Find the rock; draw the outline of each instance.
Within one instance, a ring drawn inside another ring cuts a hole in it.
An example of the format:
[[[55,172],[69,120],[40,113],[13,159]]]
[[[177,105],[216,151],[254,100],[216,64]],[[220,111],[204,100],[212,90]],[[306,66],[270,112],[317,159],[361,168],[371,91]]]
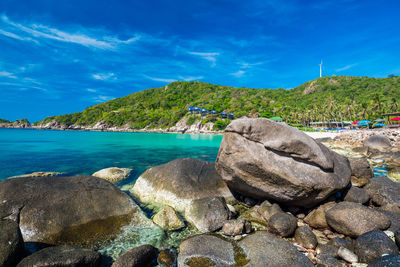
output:
[[[356,237],[364,233],[374,230],[379,229],[384,230],[390,227],[390,221],[388,217],[384,215],[380,212],[364,206],[360,204],[352,202],[341,202],[330,208],[326,213],[326,218],[328,225],[334,229],[338,232],[352,237]]]
[[[359,186],[359,187],[363,186],[368,183],[371,178],[373,178],[373,171],[367,159],[363,158],[349,158],[350,165],[352,173],[351,176],[351,182],[353,186]]]
[[[391,144],[390,139],[385,136],[381,135],[374,135],[364,140],[363,143],[366,148],[367,146],[369,150],[377,150],[381,152],[385,152],[389,150],[391,148]]]
[[[133,187],[132,192],[139,201],[146,204],[155,204],[169,205],[179,212],[184,213],[189,205],[191,200],[217,196],[225,197],[228,201],[234,198],[225,183],[215,170],[215,164],[210,162],[202,161],[195,159],[185,158],[183,159],[177,159],[168,163],[158,166],[152,168],[143,173],[138,179]]]
[[[265,226],[268,226],[268,221],[265,220],[260,214],[258,210],[261,207],[259,206],[255,206],[247,210],[240,215],[240,218],[243,218],[255,223]]]
[[[100,253],[92,250],[88,249],[79,248],[68,245],[64,245],[62,246],[58,246],[45,248],[25,258],[17,265],[18,267],[45,266],[62,266],[68,267],[83,266],[94,267],[100,265],[101,257]]]
[[[112,267],[128,267],[126,266],[135,267],[142,267],[151,266],[152,262],[156,259],[157,255],[157,249],[154,247],[150,245],[144,245],[137,247],[130,250],[125,253],[115,261],[112,265]]]
[[[318,244],[318,246],[316,250],[317,253],[323,255],[323,254],[330,255],[334,257],[337,257],[338,255],[338,249],[340,248],[333,245],[325,244]]]
[[[132,170],[132,169],[127,168],[109,167],[111,168],[106,168],[98,171],[92,174],[92,176],[93,176],[104,179],[110,182],[115,183],[116,183],[124,179],[129,176]]]
[[[173,267],[175,262],[175,256],[171,251],[167,250],[163,250],[162,252],[161,250],[157,258],[157,263],[162,266],[171,267]]]
[[[119,231],[120,227],[132,222],[138,226],[149,226],[154,225],[151,220],[147,219],[131,198],[112,184],[104,180],[91,176],[76,176],[74,177],[36,177],[18,178],[5,180],[0,183],[0,218],[10,218],[18,222],[25,242],[40,242],[50,244],[79,243],[86,243],[108,237],[112,233]]]
[[[350,263],[354,263],[358,262],[358,256],[348,249],[344,247],[339,247],[338,252],[337,252],[339,257],[346,261]]]
[[[248,196],[262,200],[271,199],[281,203],[287,203],[295,206],[310,207],[322,201],[338,190],[344,189],[349,184],[351,172],[350,166],[346,158],[334,152],[297,129],[281,123],[277,123],[264,118],[250,119],[235,119],[226,129],[220,148],[216,164],[216,168],[218,172],[232,190]]]
[[[325,228],[329,227],[327,222],[326,220],[326,216],[325,214],[327,210],[335,205],[335,203],[333,202],[328,202],[311,211],[305,218],[304,221],[312,227],[317,228]]]
[[[394,182],[389,179],[385,177],[376,177],[370,180],[370,181],[364,188],[370,195],[373,202],[380,206],[387,204],[395,205],[400,207],[400,183]]]
[[[399,248],[400,250],[400,230],[399,230],[395,232],[395,242],[396,244]]]
[[[375,260],[368,265],[368,267],[395,267],[400,266],[400,255],[385,255]]]
[[[391,222],[390,226],[387,230],[389,231],[396,232],[399,230],[400,230],[400,215],[398,214],[393,213],[389,211],[381,210],[380,211],[380,212],[387,216]]]
[[[370,197],[369,198],[369,193],[365,190],[364,189],[353,186],[345,193],[344,200],[345,201],[353,202],[363,204],[369,201]]]
[[[268,222],[271,216],[277,213],[281,213],[283,212],[278,204],[275,203],[273,204],[266,200],[261,204],[257,210],[257,211],[266,222]]]
[[[238,246],[242,248],[249,262],[245,265],[239,265],[242,266],[254,267],[277,266],[286,266],[297,267],[314,266],[310,260],[296,249],[293,245],[265,231],[258,231],[253,234],[251,234],[238,242]]]
[[[296,242],[297,242],[302,246],[308,249],[312,249],[316,248],[317,244],[318,244],[316,235],[311,231],[309,227],[305,226],[301,226],[296,229],[294,237],[295,237]]]
[[[199,231],[204,232],[212,232],[219,229],[223,226],[224,222],[230,218],[230,212],[227,206],[223,197],[210,197],[208,198],[196,199],[192,201],[185,214],[187,221],[194,225]]]
[[[326,244],[334,246],[337,248],[343,247],[348,249],[352,251],[353,249],[352,243],[348,240],[341,238],[339,238],[337,237],[332,239]]]
[[[11,220],[5,219],[7,220],[0,220],[0,266],[8,267],[9,266],[15,266],[24,252],[24,244],[20,230],[17,223]]]
[[[162,229],[170,231],[177,230],[183,228],[185,225],[179,217],[173,208],[169,206],[166,206],[153,217],[153,222],[157,225],[161,227]]]
[[[322,265],[324,267],[337,267],[342,266],[341,264],[336,258],[329,254],[319,254],[316,259],[318,264],[318,267]]]
[[[248,221],[244,219],[239,219],[235,220],[228,220],[224,222],[222,229],[223,234],[226,235],[231,236],[235,236],[244,234],[252,232],[251,231],[251,223]]]
[[[359,256],[359,261],[365,263],[369,263],[379,258],[383,254],[399,254],[399,250],[395,243],[381,230],[375,230],[363,234],[358,237],[355,242],[354,247],[354,252]]]
[[[233,266],[236,264],[234,252],[234,248],[231,242],[225,240],[219,237],[212,235],[204,234],[191,237],[183,241],[179,247],[178,266],[196,267],[219,266]]]
[[[280,213],[276,213],[270,217],[269,222],[269,226],[270,230],[282,236],[282,237],[286,237],[290,236],[295,232],[297,225],[297,221],[295,217],[291,214],[286,213],[282,212],[278,212]]]
[[[63,174],[64,173],[58,172],[32,172],[34,173],[25,174],[16,176],[8,177],[11,178],[16,178],[33,177],[40,177],[55,176],[59,176]]]

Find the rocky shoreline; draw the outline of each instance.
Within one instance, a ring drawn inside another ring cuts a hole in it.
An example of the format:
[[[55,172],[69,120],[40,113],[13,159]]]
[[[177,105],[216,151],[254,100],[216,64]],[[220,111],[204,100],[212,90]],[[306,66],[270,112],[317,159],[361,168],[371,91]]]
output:
[[[100,266],[182,266],[192,267],[217,266],[400,266],[400,183],[385,177],[373,177],[370,161],[379,159],[394,168],[400,167],[399,141],[397,132],[353,132],[353,136],[340,135],[335,138],[318,141],[295,128],[265,119],[240,119],[232,122],[227,128],[215,163],[201,161],[196,159],[178,159],[149,169],[140,176],[132,187],[124,187],[123,191],[112,184],[129,175],[129,169],[108,168],[95,173],[91,176],[56,177],[46,176],[13,178],[0,182],[0,240],[5,241],[0,243],[0,266]],[[114,246],[114,240],[126,245],[110,253],[106,248]],[[349,158],[335,152],[343,148],[357,156]],[[353,142],[351,138],[365,138],[360,142]]]

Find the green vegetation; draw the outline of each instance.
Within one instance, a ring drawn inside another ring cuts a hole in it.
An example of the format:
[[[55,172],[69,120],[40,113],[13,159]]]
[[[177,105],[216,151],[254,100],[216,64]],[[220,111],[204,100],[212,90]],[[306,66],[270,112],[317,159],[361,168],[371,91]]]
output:
[[[11,122],[5,119],[1,119],[0,117],[0,123],[11,123]]]
[[[81,112],[58,116],[49,117],[35,124],[42,124],[54,120],[66,125],[75,125],[90,126],[100,121],[112,126],[128,126],[134,129],[149,128],[166,128],[174,125],[185,116],[190,116],[188,120],[189,124],[201,120],[203,124],[213,120],[216,129],[223,129],[229,123],[229,119],[223,120],[219,116],[211,115],[202,117],[189,115],[187,109],[191,106],[197,106],[219,112],[234,112],[236,118],[243,116],[258,117],[265,117],[278,116],[288,123],[304,125],[311,121],[350,121],[364,119],[373,120],[379,118],[384,113],[399,111],[400,77],[392,76],[385,78],[353,77],[349,76],[321,77],[289,90],[283,89],[259,89],[237,88],[198,82],[174,82],[165,87],[149,89],[90,107]]]

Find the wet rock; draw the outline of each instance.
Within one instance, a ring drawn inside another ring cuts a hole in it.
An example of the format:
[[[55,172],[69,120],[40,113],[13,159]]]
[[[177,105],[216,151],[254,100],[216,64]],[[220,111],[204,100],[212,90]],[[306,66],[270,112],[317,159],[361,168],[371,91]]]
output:
[[[281,212],[277,213],[276,213],[270,217],[268,225],[269,225],[270,230],[284,237],[287,237],[292,235],[295,231],[297,227],[297,222],[296,218],[292,215],[287,213]]]
[[[221,144],[216,164],[217,170],[231,189],[244,195],[262,200],[269,199],[282,203],[287,203],[295,206],[310,207],[324,200],[337,190],[345,188],[350,180],[351,170],[347,159],[330,150],[322,144],[295,128],[263,118],[253,119],[245,119],[234,120],[227,128]]]
[[[363,234],[358,237],[355,242],[354,247],[354,252],[359,256],[359,261],[365,263],[369,263],[381,257],[382,254],[399,254],[399,250],[395,243],[381,230],[375,230]]]
[[[298,227],[295,232],[295,240],[302,246],[309,249],[313,249],[317,246],[318,242],[317,243],[317,238],[313,232],[311,231],[309,227],[305,226],[300,226],[302,227]]]
[[[166,206],[153,217],[153,222],[157,225],[161,227],[162,229],[170,231],[177,230],[183,228],[185,225],[179,217],[173,208],[169,206]]]
[[[160,252],[157,258],[157,263],[162,266],[168,267],[172,267],[174,265],[175,261],[175,256],[171,251],[167,250],[164,250]]]
[[[346,192],[344,199],[344,201],[346,201],[358,203],[363,204],[369,201],[370,197],[369,198],[369,193],[365,190],[364,189],[353,186]]]
[[[328,202],[311,211],[305,218],[304,221],[312,227],[317,228],[325,228],[329,227],[327,222],[326,220],[326,216],[325,214],[327,210],[335,205],[335,203],[333,202]]]
[[[76,176],[74,177],[60,177],[56,179],[52,177],[30,177],[4,180],[0,184],[0,218],[9,218],[19,221],[19,226],[25,242],[40,242],[49,244],[80,243],[90,243],[106,237],[118,231],[122,226],[132,222],[138,226],[150,226],[154,225],[142,212],[129,196],[107,181],[91,176]]]
[[[350,250],[344,247],[339,247],[338,252],[337,251],[338,256],[347,262],[352,263],[354,263],[358,262],[358,256],[355,254]]]
[[[373,171],[367,159],[363,158],[349,158],[352,173],[351,176],[351,182],[353,186],[357,186],[359,187],[363,186],[368,183],[371,178],[373,178]]]
[[[192,201],[185,214],[187,221],[194,225],[199,231],[204,232],[211,232],[215,231],[219,229],[223,226],[224,222],[230,218],[230,212],[227,206],[223,197],[208,197],[210,198],[197,199]]]
[[[190,237],[183,241],[179,247],[178,266],[196,267],[209,266],[234,266],[236,263],[234,253],[234,248],[231,242],[225,240],[219,237],[212,235],[206,234]]]
[[[104,179],[110,182],[115,183],[120,181],[124,179],[129,176],[132,170],[132,169],[127,168],[109,167],[111,168],[106,168],[98,171],[92,174],[92,176],[93,176]]]
[[[17,223],[11,220],[5,219],[7,220],[0,220],[0,266],[8,267],[9,266],[15,266],[23,254],[24,252],[24,244],[20,230]]]
[[[231,236],[235,236],[244,234],[252,232],[251,231],[251,223],[248,221],[244,219],[239,219],[235,220],[228,220],[224,222],[222,229],[223,234],[226,235]]]
[[[383,152],[384,152],[388,151],[391,147],[391,143],[389,138],[385,136],[381,135],[374,135],[368,138],[363,141],[364,146],[368,148],[370,150],[377,150]]]
[[[368,267],[395,267],[400,266],[400,255],[385,255],[387,256],[383,256],[375,260],[369,264],[368,263]]]
[[[294,246],[283,240],[265,231],[257,231],[238,242],[238,244],[246,254],[249,261],[245,266],[252,267],[265,267],[267,262],[269,266],[289,266],[294,267],[314,266],[308,258],[299,252],[297,250]]]
[[[151,168],[142,174],[138,179],[133,187],[132,192],[139,201],[146,204],[154,204],[169,205],[179,212],[184,213],[189,205],[191,200],[217,196],[225,197],[228,201],[234,198],[225,183],[216,171],[214,163],[188,158],[174,160],[162,165]]]
[[[348,249],[352,251],[353,250],[353,246],[351,242],[348,240],[341,238],[339,238],[337,237],[332,239],[326,244],[334,246],[338,248],[343,247]]]
[[[37,252],[25,258],[17,265],[18,267],[45,266],[63,266],[68,267],[83,266],[94,267],[100,265],[101,257],[100,253],[89,249],[85,249],[67,245],[62,246],[48,247]]]
[[[152,262],[156,259],[157,253],[157,249],[154,247],[150,245],[144,245],[137,247],[130,250],[125,253],[115,261],[112,265],[112,267],[124,267],[128,266],[133,267],[142,267],[151,266]]]
[[[400,183],[394,182],[389,179],[385,177],[376,177],[371,179],[369,183],[363,189],[367,190],[370,195],[373,202],[380,206],[387,204],[395,205],[400,207]]]
[[[338,232],[352,237],[356,237],[364,233],[374,230],[379,229],[384,230],[390,227],[390,221],[388,217],[384,215],[380,212],[364,206],[360,204],[352,202],[342,202],[337,204],[331,208],[326,212],[326,219],[329,226],[330,226]]]

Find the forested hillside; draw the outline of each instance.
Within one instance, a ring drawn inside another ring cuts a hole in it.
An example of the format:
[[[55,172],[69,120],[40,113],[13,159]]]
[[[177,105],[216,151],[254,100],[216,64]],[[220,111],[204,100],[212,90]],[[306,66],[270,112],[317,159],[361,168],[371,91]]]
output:
[[[90,107],[81,112],[76,113],[49,117],[35,124],[41,125],[54,120],[64,125],[75,125],[88,126],[103,122],[111,126],[128,126],[134,129],[151,128],[166,128],[174,125],[185,116],[190,116],[187,111],[188,107],[195,106],[219,112],[233,112],[236,117],[244,116],[263,117],[280,116],[288,123],[306,123],[312,121],[334,121],[367,119],[372,120],[380,117],[382,113],[399,111],[400,91],[400,77],[379,78],[340,76],[322,77],[289,90],[285,89],[250,89],[216,85],[200,82],[174,82],[164,87],[148,89]],[[203,123],[213,120],[222,121],[217,115],[209,115],[202,118]],[[195,121],[194,117],[189,121]]]

